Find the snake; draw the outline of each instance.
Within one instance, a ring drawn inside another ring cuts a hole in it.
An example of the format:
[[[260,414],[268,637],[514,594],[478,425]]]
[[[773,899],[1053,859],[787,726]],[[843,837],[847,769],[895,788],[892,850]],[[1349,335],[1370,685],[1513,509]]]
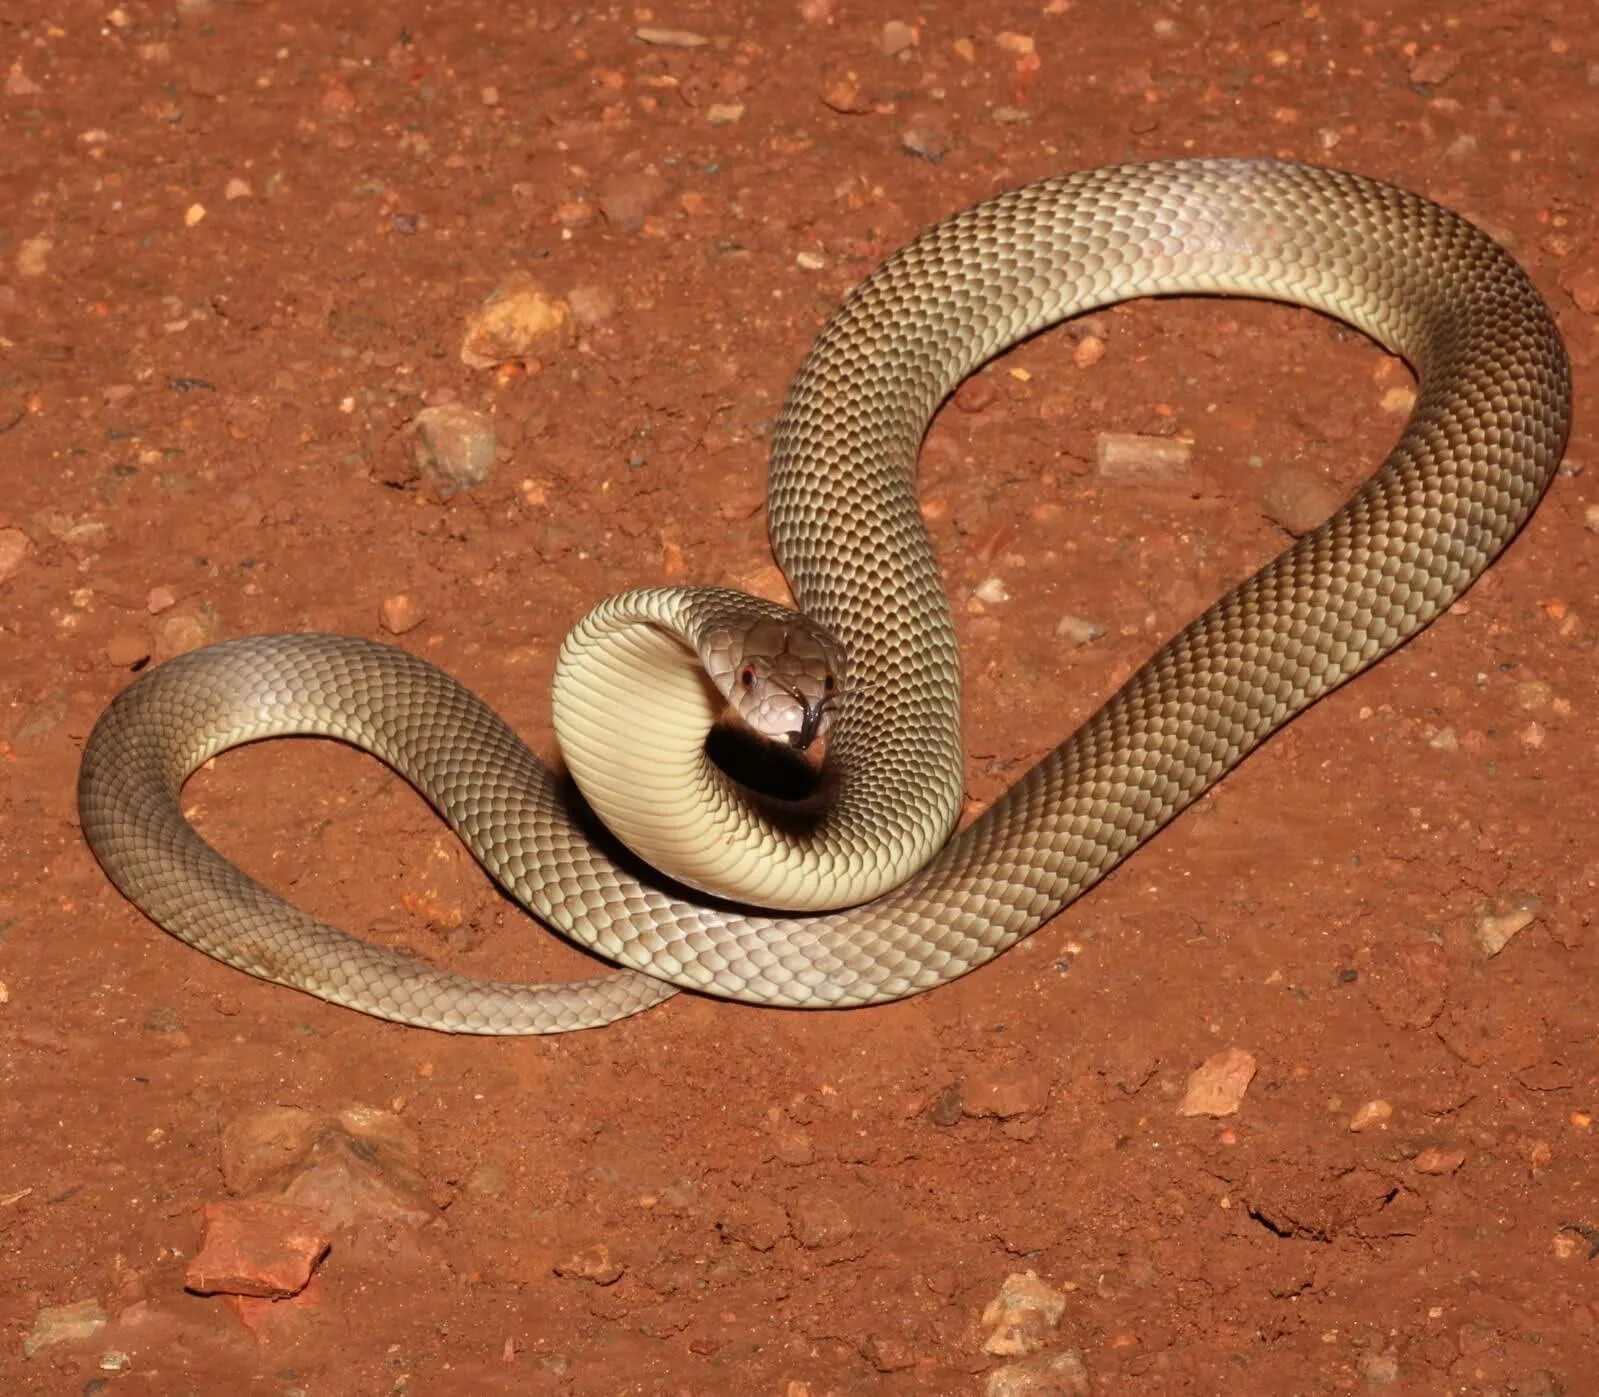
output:
[[[1013,188],[935,225],[883,262],[843,301],[803,361],[772,430],[767,527],[798,613],[715,589],[641,588],[601,602],[567,637],[556,666],[555,728],[584,800],[471,691],[405,649],[354,636],[287,634],[231,639],[155,665],[112,700],[85,744],[78,789],[82,832],[115,887],[166,931],[228,965],[381,1019],[461,1034],[533,1034],[601,1025],[687,989],[742,1002],[809,1008],[862,1006],[926,992],[984,964],[1056,916],[1296,714],[1412,637],[1450,606],[1518,533],[1557,471],[1570,425],[1569,362],[1548,307],[1515,259],[1472,223],[1421,196],[1361,175],[1269,159],[1203,158],[1100,167]],[[1389,455],[1343,505],[1176,633],[1085,722],[962,829],[961,665],[947,595],[916,497],[919,446],[939,406],[970,373],[1005,349],[1063,320],[1134,297],[1239,296],[1307,307],[1350,325],[1410,365],[1416,403]],[[231,746],[290,733],[338,738],[384,760],[428,799],[500,886],[540,920],[610,965],[581,981],[541,984],[471,977],[356,937],[298,910],[212,849],[186,817],[179,796],[191,772]],[[680,735],[753,680],[779,698],[776,740],[825,747],[815,799],[754,798],[706,756],[705,732]],[[686,872],[654,868],[650,841],[712,850]],[[596,828],[592,812],[607,803],[651,826],[619,840]],[[656,777],[659,760],[710,803],[696,807]],[[590,761],[589,743],[610,738],[622,754]],[[722,889],[718,858],[746,879]]]

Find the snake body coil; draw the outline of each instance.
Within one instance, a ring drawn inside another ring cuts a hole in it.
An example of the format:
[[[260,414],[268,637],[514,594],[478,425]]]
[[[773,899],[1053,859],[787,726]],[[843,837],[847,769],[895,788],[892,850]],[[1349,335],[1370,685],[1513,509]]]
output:
[[[872,885],[883,864],[898,878],[931,854],[930,862],[877,900],[817,916],[757,915],[689,903],[606,855],[569,816],[557,782],[484,704],[424,661],[371,642],[319,635],[252,637],[182,657],[138,680],[104,714],[85,751],[79,793],[84,832],[116,885],[167,930],[229,964],[371,1014],[448,1031],[530,1034],[601,1023],[688,987],[725,997],[793,1006],[853,1005],[898,998],[962,975],[1036,929],[1148,838],[1288,718],[1413,635],[1453,601],[1518,531],[1555,473],[1567,432],[1570,387],[1564,350],[1541,298],[1512,259],[1473,226],[1423,199],[1360,177],[1275,162],[1202,160],[1101,169],[1032,185],[992,199],[930,230],[863,282],[829,325],[794,381],[775,435],[770,492],[771,539],[801,607],[846,646],[851,682],[834,719],[833,756],[841,765],[842,864]],[[1045,325],[1128,297],[1219,292],[1298,303],[1350,322],[1411,363],[1421,385],[1414,414],[1383,466],[1334,516],[1215,604],[1160,651],[1089,721],[947,845],[960,794],[959,666],[942,583],[916,509],[917,448],[939,402],[978,364]],[[632,971],[570,987],[466,980],[358,941],[293,909],[220,858],[183,819],[176,795],[195,766],[238,742],[291,732],[326,733],[376,753],[419,787],[511,895],[573,938]],[[881,832],[890,850],[868,868],[855,838]]]

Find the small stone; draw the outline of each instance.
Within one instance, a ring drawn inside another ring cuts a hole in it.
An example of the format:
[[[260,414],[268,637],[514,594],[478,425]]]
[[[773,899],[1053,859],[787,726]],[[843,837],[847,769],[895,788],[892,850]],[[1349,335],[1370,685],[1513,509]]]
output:
[[[979,583],[973,594],[977,599],[987,604],[1000,604],[1011,600],[1011,595],[1005,582],[997,576],[991,576]]]
[[[1096,622],[1068,613],[1058,620],[1055,627],[1055,635],[1076,648],[1080,648],[1105,635],[1105,627]]]
[[[725,126],[735,124],[742,120],[746,112],[745,103],[712,103],[707,106],[705,113],[707,124],[714,126]]]
[[[1559,277],[1559,283],[1581,311],[1590,315],[1599,313],[1599,243],[1588,247],[1576,264],[1563,270]],[[1590,511],[1599,507],[1589,506]]]
[[[926,1116],[931,1123],[942,1128],[954,1126],[964,1116],[961,1084],[951,1083],[935,1094],[926,1107]]]
[[[1385,1125],[1392,1116],[1393,1109],[1390,1103],[1381,1099],[1373,1099],[1362,1104],[1354,1113],[1350,1119],[1348,1127],[1351,1132],[1359,1133],[1375,1127]]]
[[[995,36],[995,44],[1003,50],[1017,56],[1031,56],[1036,50],[1035,40],[1032,36],[1012,31],[1002,31]]]
[[[726,1208],[717,1225],[722,1235],[760,1252],[770,1251],[789,1234],[790,1226],[788,1214],[781,1206],[763,1196],[751,1194],[740,1197]]]
[[[809,1133],[797,1126],[784,1122],[775,1126],[772,1132],[772,1142],[773,1154],[779,1162],[792,1167],[802,1167],[815,1161],[815,1149]]]
[[[581,1250],[554,1267],[555,1274],[566,1279],[582,1279],[602,1287],[612,1285],[624,1274],[625,1268],[611,1256],[608,1246],[604,1243],[595,1243]]]
[[[884,1373],[902,1371],[913,1367],[916,1361],[915,1351],[906,1339],[895,1336],[885,1336],[873,1335],[868,1338],[863,1346],[863,1354],[876,1370]]]
[[[116,632],[106,643],[104,653],[109,664],[116,669],[129,669],[149,659],[153,649],[148,639],[140,631],[125,629]]]
[[[980,1324],[991,1331],[982,1344],[983,1351],[994,1356],[1015,1357],[1036,1353],[1048,1343],[1065,1310],[1065,1296],[1029,1270],[1024,1273],[1012,1273],[1003,1283],[999,1294],[985,1307]]]
[[[968,378],[958,387],[953,396],[953,404],[958,411],[970,414],[982,413],[998,399],[999,390],[993,375],[977,374]]]
[[[7,581],[19,571],[32,548],[31,540],[23,530],[9,527],[0,529],[0,583]]]
[[[1289,465],[1279,469],[1262,493],[1262,506],[1267,517],[1295,537],[1308,533],[1325,521],[1342,504],[1342,496],[1317,473],[1303,466]]]
[[[1379,401],[1381,410],[1392,415],[1407,415],[1413,410],[1416,400],[1416,392],[1413,387],[1406,385],[1397,385],[1384,391]]]
[[[53,249],[53,242],[49,237],[39,236],[22,240],[18,245],[14,261],[16,273],[21,279],[32,279],[41,277],[46,273],[49,256]]]
[[[592,284],[585,284],[571,288],[567,300],[572,317],[578,323],[585,326],[599,325],[611,319],[617,308],[617,299],[614,291],[606,287]]]
[[[421,1174],[416,1143],[402,1120],[390,1112],[353,1104],[334,1115],[293,1107],[266,1107],[246,1112],[229,1122],[222,1135],[222,1178],[233,1193],[254,1195],[308,1208],[329,1227],[344,1227],[366,1220],[417,1228],[437,1217],[426,1178]]]
[[[253,189],[249,182],[241,178],[236,177],[228,180],[224,188],[224,198],[227,203],[252,197]]]
[[[1096,458],[1100,474],[1107,479],[1141,481],[1172,479],[1186,471],[1190,463],[1192,451],[1191,445],[1178,439],[1126,433],[1100,433],[1096,442]]]
[[[1445,1175],[1453,1173],[1463,1165],[1467,1152],[1463,1149],[1428,1148],[1421,1151],[1413,1161],[1413,1167],[1419,1173],[1430,1175]]]
[[[1244,1095],[1257,1070],[1255,1056],[1240,1048],[1232,1047],[1211,1056],[1190,1076],[1184,1096],[1177,1109],[1179,1114],[1185,1116],[1203,1115],[1218,1118],[1236,1113]]]
[[[1400,1374],[1398,1356],[1390,1352],[1364,1355],[1359,1365],[1360,1375],[1368,1387],[1382,1387],[1398,1381]]]
[[[37,1313],[31,1331],[23,1340],[23,1354],[30,1358],[39,1350],[59,1344],[90,1339],[107,1325],[109,1318],[95,1299],[91,1298],[69,1304],[42,1308]]]
[[[401,593],[384,597],[380,607],[381,624],[390,634],[399,635],[411,631],[425,619],[425,613],[420,604],[409,594]]]
[[[796,254],[795,262],[801,269],[809,271],[817,271],[825,269],[827,264],[824,256],[815,252],[807,250],[802,250]]]
[[[146,599],[146,611],[152,615],[159,615],[171,609],[178,602],[177,594],[171,586],[157,585],[149,590]]]
[[[664,199],[667,189],[666,180],[655,171],[640,170],[622,173],[609,180],[598,195],[599,211],[610,225],[625,233],[635,233],[642,230],[646,218]]]
[[[1460,60],[1458,54],[1439,48],[1434,48],[1416,56],[1409,64],[1409,79],[1417,85],[1435,86],[1444,82],[1455,72]]]
[[[414,452],[417,463],[432,475],[456,488],[468,488],[485,483],[492,471],[498,444],[494,420],[486,413],[457,402],[422,409],[413,420],[416,436]]]
[[[1073,363],[1080,369],[1091,367],[1103,359],[1106,352],[1106,343],[1100,336],[1092,334],[1086,334],[1076,342],[1073,352]]]
[[[1553,697],[1553,689],[1547,682],[1540,680],[1526,680],[1516,684],[1513,691],[1517,706],[1527,711],[1536,711],[1548,707]]]
[[[949,152],[952,142],[948,129],[940,119],[929,114],[919,114],[914,116],[901,133],[900,141],[902,149],[908,153],[933,163],[941,161]]]
[[[330,1240],[317,1213],[305,1207],[259,1199],[237,1199],[203,1205],[205,1236],[199,1253],[190,1261],[185,1274],[186,1289],[199,1294],[226,1294],[271,1298],[294,1296],[305,1287],[316,1265],[330,1248]]]
[[[687,30],[643,26],[635,29],[634,35],[639,41],[652,46],[680,48],[701,48],[710,42],[706,36]]]
[[[490,295],[467,317],[460,355],[462,362],[475,369],[495,368],[506,363],[526,363],[564,344],[570,308],[567,302],[545,289],[538,280],[526,272],[518,271],[508,274]]]
[[[879,48],[884,55],[891,58],[917,45],[919,41],[919,31],[911,24],[897,20],[891,20],[884,23],[879,38]]]
[[[1078,1350],[1068,1349],[1055,1354],[1042,1354],[1015,1364],[1009,1364],[991,1371],[985,1378],[984,1397],[1086,1397],[1092,1390],[1086,1367]]]
[[[849,1239],[855,1232],[854,1224],[840,1203],[835,1198],[820,1195],[798,1200],[790,1205],[788,1211],[794,1237],[803,1248],[814,1250],[835,1246]]]
[[[43,91],[42,87],[27,76],[19,61],[14,61],[9,68],[4,84],[5,95],[13,97],[22,97],[36,95]]]
[[[848,115],[866,114],[872,110],[872,104],[853,79],[845,78],[836,80],[828,84],[821,93],[821,99],[826,106],[838,113]]]
[[[190,600],[175,606],[162,614],[155,628],[154,659],[161,661],[202,648],[216,640],[221,634],[221,620],[214,607],[202,600]]]
[[[1040,1069],[1026,1066],[1005,1066],[991,1069],[981,1069],[967,1075],[961,1086],[961,1110],[967,1117],[1005,1119],[1038,1114],[1047,1109],[1054,1084],[1053,1078]]]
[[[1478,944],[1489,958],[1497,956],[1512,939],[1534,921],[1541,912],[1541,900],[1533,893],[1521,892],[1507,895],[1479,905],[1474,932]]]

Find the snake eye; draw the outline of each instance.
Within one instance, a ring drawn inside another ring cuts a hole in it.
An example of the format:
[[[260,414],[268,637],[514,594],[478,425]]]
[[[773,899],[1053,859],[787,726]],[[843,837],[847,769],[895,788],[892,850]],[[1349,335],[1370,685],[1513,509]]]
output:
[[[753,666],[747,665],[740,671],[739,681],[743,688],[752,689],[755,684],[755,671]]]

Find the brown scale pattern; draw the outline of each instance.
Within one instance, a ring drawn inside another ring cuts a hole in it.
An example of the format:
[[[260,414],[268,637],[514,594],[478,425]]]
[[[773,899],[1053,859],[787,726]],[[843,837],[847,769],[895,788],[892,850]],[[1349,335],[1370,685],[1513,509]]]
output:
[[[1194,161],[1096,170],[1003,194],[932,229],[883,266],[846,301],[797,375],[776,434],[770,491],[773,543],[805,609],[849,647],[851,684],[871,691],[842,710],[834,750],[859,765],[846,790],[938,844],[960,797],[959,670],[943,589],[915,508],[915,455],[931,413],[966,373],[1016,340],[1072,314],[1134,296],[1203,292],[1244,294],[1308,305],[1354,324],[1412,362],[1422,382],[1416,410],[1393,453],[1341,511],[1222,599],[1167,644],[1090,720],[899,889],[863,907],[805,918],[754,916],[682,902],[610,862],[567,818],[550,775],[485,705],[426,663],[373,643],[326,636],[255,637],[182,657],[139,680],[108,709],[86,747],[79,793],[85,834],[118,887],[173,934],[241,969],[376,1015],[455,1032],[559,1032],[639,1010],[681,985],[737,999],[802,1006],[863,1004],[923,991],[981,964],[1055,915],[1294,714],[1410,637],[1453,601],[1515,534],[1554,475],[1567,433],[1570,376],[1558,335],[1538,294],[1514,262],[1482,233],[1428,201],[1358,177],[1270,162]],[[406,961],[298,913],[216,856],[183,820],[176,794],[194,766],[239,741],[292,732],[329,733],[380,755],[430,798],[505,888],[552,925],[634,971],[573,987],[481,983]]]

